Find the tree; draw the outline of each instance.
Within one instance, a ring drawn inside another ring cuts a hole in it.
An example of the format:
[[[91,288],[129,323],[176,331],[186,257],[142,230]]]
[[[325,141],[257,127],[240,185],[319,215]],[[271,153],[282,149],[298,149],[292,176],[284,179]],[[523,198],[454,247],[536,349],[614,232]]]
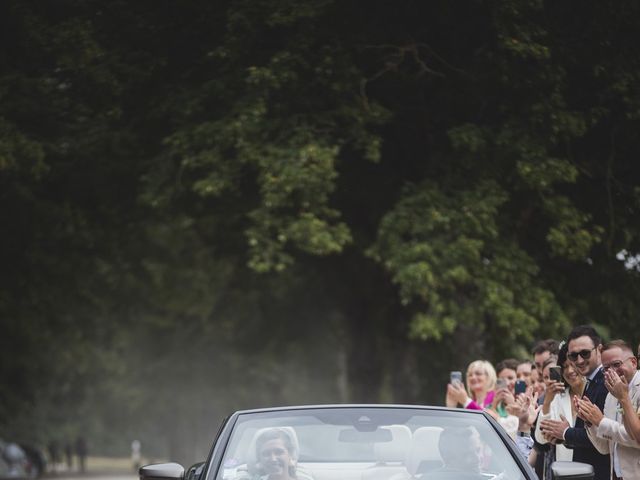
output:
[[[639,98],[633,88],[640,75],[640,59],[633,42],[639,12],[635,3],[571,5],[529,0],[401,3],[268,0],[175,3],[66,1],[43,8],[36,2],[5,2],[0,8],[4,45],[0,83],[0,219],[9,234],[1,237],[0,318],[8,335],[2,338],[0,375],[15,388],[3,390],[0,413],[6,432],[27,431],[32,407],[61,426],[72,412],[101,412],[90,428],[106,438],[105,424],[157,434],[157,425],[141,419],[152,412],[160,424],[184,419],[177,445],[211,433],[197,418],[244,406],[317,401],[391,401],[440,403],[447,372],[481,356],[493,360],[525,354],[534,338],[564,335],[572,323],[596,323],[609,336],[629,337],[638,312],[640,169],[637,163]],[[64,403],[69,408],[55,413],[51,405]],[[127,405],[113,415],[112,404]]]

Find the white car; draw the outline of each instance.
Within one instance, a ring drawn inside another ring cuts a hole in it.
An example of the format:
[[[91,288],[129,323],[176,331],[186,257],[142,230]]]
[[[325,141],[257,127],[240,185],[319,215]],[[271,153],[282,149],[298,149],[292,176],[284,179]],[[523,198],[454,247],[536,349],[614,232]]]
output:
[[[537,478],[511,439],[495,421],[484,412],[436,407],[380,405],[327,405],[261,409],[236,412],[225,421],[214,443],[207,461],[194,465],[186,471],[181,465],[173,463],[151,465],[140,468],[140,480],[456,480],[533,480]],[[553,469],[556,478],[593,478],[593,468],[589,465],[570,462],[556,462]]]

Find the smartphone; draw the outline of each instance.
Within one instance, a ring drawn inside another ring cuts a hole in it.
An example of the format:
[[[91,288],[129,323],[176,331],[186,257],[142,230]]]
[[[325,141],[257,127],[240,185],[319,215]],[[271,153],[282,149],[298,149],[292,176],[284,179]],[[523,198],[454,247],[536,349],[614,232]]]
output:
[[[525,381],[523,380],[517,380],[515,383],[514,393],[517,395],[526,392],[526,388],[527,386]]]
[[[450,374],[450,383],[453,384],[462,384],[462,372],[458,371],[451,371]]]
[[[549,368],[549,379],[555,382],[561,382],[563,381],[561,368],[560,366],[553,366]]]
[[[503,378],[498,378],[496,381],[496,390],[505,389],[507,388],[507,383],[505,379]]]

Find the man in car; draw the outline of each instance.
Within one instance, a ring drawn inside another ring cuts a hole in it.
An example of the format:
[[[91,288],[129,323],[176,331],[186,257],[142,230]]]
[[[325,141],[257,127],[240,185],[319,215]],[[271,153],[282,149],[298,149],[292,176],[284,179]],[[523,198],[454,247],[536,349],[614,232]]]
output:
[[[477,430],[471,427],[450,427],[444,429],[441,433],[439,438],[438,445],[440,456],[443,462],[443,467],[433,471],[429,472],[429,478],[433,480],[454,478],[464,480],[478,480],[483,479],[482,470],[484,447]]]
[[[251,461],[252,465],[237,470],[235,480],[313,480],[313,477],[298,466],[299,445],[297,435],[294,429],[288,425],[280,427],[264,428],[256,432],[253,442],[253,446],[255,458]]]
[[[604,376],[601,366],[601,339],[593,327],[584,325],[573,328],[567,339],[568,345],[567,359],[572,362],[577,371],[588,380],[583,395],[588,398],[602,411],[608,392],[604,383]],[[602,454],[594,447],[588,436],[583,419],[577,417],[574,428],[570,426],[566,419],[558,420],[545,419],[541,421],[541,430],[546,437],[555,442],[563,442],[567,448],[573,449],[573,461],[591,464],[594,468],[594,480],[608,480],[610,471],[610,456]]]

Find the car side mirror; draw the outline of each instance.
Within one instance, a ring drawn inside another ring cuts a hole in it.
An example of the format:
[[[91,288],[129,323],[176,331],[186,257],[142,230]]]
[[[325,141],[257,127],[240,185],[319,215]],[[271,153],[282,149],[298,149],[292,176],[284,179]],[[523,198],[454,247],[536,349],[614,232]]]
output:
[[[202,474],[204,468],[205,462],[200,462],[193,465],[187,469],[184,479],[187,480],[199,480]]]
[[[552,471],[553,480],[592,480],[594,477],[594,469],[592,465],[578,462],[562,461],[557,461],[552,463],[551,467]]]
[[[140,480],[183,480],[185,471],[181,464],[175,463],[162,463],[158,464],[153,464],[144,466],[139,469],[139,476]]]

